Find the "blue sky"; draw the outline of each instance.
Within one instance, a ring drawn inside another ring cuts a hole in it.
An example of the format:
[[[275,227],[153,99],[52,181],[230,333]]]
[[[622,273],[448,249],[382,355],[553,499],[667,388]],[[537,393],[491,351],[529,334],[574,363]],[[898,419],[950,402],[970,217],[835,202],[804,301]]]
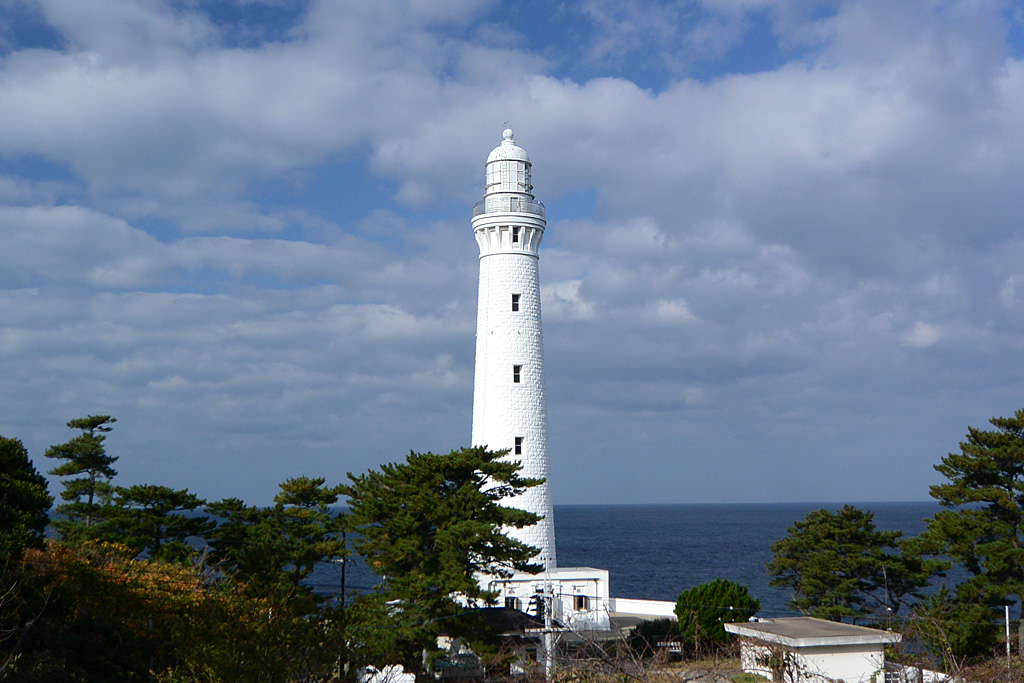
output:
[[[482,192],[484,161],[509,120],[534,163],[535,193],[549,208],[541,263],[555,503],[923,500],[938,477],[931,467],[973,427],[1022,407],[1024,338],[1024,192],[1024,13],[1016,3],[749,0],[524,2],[400,0],[374,2],[0,0],[0,435],[22,438],[41,470],[45,448],[72,436],[63,423],[86,414],[113,414],[119,421],[108,439],[124,484],[149,482],[189,488],[203,496],[267,502],[288,476],[326,476],[331,483],[417,450],[445,451],[467,444],[470,432],[477,259],[469,213]]]

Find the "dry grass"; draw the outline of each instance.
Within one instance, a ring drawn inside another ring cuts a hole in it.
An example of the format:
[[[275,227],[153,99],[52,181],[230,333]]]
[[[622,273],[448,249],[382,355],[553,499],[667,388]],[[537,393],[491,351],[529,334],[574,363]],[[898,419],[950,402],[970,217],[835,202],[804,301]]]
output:
[[[742,672],[740,661],[738,657],[718,657],[669,663],[651,669],[649,676],[652,683],[657,680],[675,683],[761,683],[767,680],[762,677]]]

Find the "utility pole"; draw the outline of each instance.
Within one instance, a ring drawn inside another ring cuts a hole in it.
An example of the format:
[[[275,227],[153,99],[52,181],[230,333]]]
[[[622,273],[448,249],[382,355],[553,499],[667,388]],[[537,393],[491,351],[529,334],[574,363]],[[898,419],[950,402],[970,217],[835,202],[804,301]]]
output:
[[[541,655],[543,664],[545,679],[548,683],[552,682],[556,665],[556,653],[555,648],[557,640],[557,634],[567,630],[556,626],[553,619],[554,593],[550,576],[547,574],[543,588],[532,597],[531,602],[536,601],[536,616],[540,617],[543,610],[544,627],[538,628],[526,629],[524,633],[540,635],[541,647],[543,651]]]
[[[1004,606],[1005,622],[1006,655],[1007,659],[1007,665],[1010,665],[1011,654],[1010,635],[1010,626],[1009,605]]]
[[[892,609],[890,605],[886,567],[883,562],[882,567],[884,582],[884,595],[887,618],[887,631],[891,631],[891,621]]]
[[[341,635],[340,642],[340,665],[339,669],[342,676],[346,674],[348,669],[347,652],[347,625],[346,602],[346,567],[348,560],[347,555],[340,558],[341,567],[340,582],[340,611],[339,618]],[[347,541],[346,532],[342,530],[342,540],[345,551],[347,554]]]
[[[553,676],[555,666],[554,635],[552,628],[552,617],[551,615],[553,606],[552,593],[552,587],[550,579],[550,575],[546,573],[544,593],[545,608],[544,613],[544,659],[545,679],[547,683],[551,683]]]
[[[343,616],[346,606],[346,573],[347,557],[341,557],[340,596],[340,602]],[[347,553],[347,543],[346,532],[342,530],[342,540]]]

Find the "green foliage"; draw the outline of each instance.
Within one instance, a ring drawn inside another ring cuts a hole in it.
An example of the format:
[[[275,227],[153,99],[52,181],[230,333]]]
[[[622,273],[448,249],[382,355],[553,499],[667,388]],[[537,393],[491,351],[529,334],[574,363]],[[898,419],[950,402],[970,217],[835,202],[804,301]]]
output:
[[[764,677],[757,674],[744,672],[740,672],[731,676],[730,679],[733,683],[763,683],[769,680]]]
[[[494,600],[476,581],[477,574],[508,575],[512,570],[539,572],[540,566],[530,562],[538,550],[505,535],[504,528],[521,528],[539,521],[536,515],[499,504],[501,500],[542,482],[519,476],[520,463],[502,459],[508,451],[492,452],[479,448],[465,448],[446,455],[411,453],[404,463],[393,463],[359,476],[348,474],[351,483],[342,489],[349,498],[351,528],[360,535],[353,545],[375,571],[386,577],[382,598],[397,601],[404,623],[418,625],[410,636],[420,648],[433,649],[439,619],[449,618],[463,609],[453,596],[460,595],[473,602]]]
[[[30,582],[25,611],[36,616],[30,633],[8,673],[14,681],[51,681],[144,681],[148,654],[146,639],[147,617],[146,607],[133,592],[130,579],[124,569],[128,554],[124,548],[84,542],[77,550],[60,543],[48,543],[44,550],[27,551],[25,555],[26,574]]]
[[[999,629],[992,619],[993,614],[992,605],[984,603],[969,584],[958,587],[955,594],[944,584],[938,592],[924,598],[915,608],[910,624],[911,635],[927,645],[928,650],[939,657],[947,671],[959,667],[966,661],[992,654],[999,642]]]
[[[995,418],[990,421],[996,429],[987,431],[969,427],[966,441],[960,444],[960,453],[949,453],[936,468],[949,482],[931,487],[931,495],[948,509],[939,512],[929,521],[926,531],[918,539],[919,548],[924,552],[947,557],[966,568],[973,575],[970,581],[975,591],[991,600],[1021,599],[1024,594],[1024,408],[1010,418]]]
[[[208,518],[191,514],[205,502],[185,489],[179,490],[157,485],[136,485],[125,488],[117,488],[112,509],[106,512],[100,533],[107,539],[126,545],[137,555],[143,553],[152,558],[169,561],[181,561],[193,555],[191,547],[186,544],[186,538],[203,536],[215,526]]]
[[[343,638],[336,615],[330,610],[308,613],[282,593],[255,597],[228,578],[204,591],[187,612],[188,619],[168,619],[165,639],[170,657],[164,658],[165,668],[158,680],[167,683],[188,681],[219,682],[223,681],[281,683],[304,681],[336,681]]]
[[[636,625],[630,633],[627,643],[630,651],[643,658],[651,657],[658,652],[659,644],[669,641],[682,641],[682,637],[677,620],[669,618],[646,620]]]
[[[292,547],[289,575],[291,585],[297,587],[304,578],[310,574],[317,563],[343,558],[349,555],[343,539],[338,536],[345,528],[346,521],[343,516],[332,513],[330,506],[337,503],[341,486],[327,487],[323,477],[313,478],[300,477],[287,480],[280,485],[281,490],[275,497],[275,515]]]
[[[324,478],[299,477],[282,483],[273,508],[260,508],[248,506],[238,499],[230,498],[207,505],[206,510],[222,520],[208,535],[213,558],[227,571],[246,583],[254,593],[265,595],[276,591],[311,597],[312,591],[301,583],[311,572],[316,563],[342,558],[348,554],[340,535],[344,528],[344,517],[333,514],[329,508],[338,500],[338,487],[326,487]]]
[[[218,525],[208,535],[211,559],[219,564],[225,572],[257,587],[278,586],[283,568],[287,563],[269,510],[246,505],[241,499],[228,498],[206,505],[206,511],[219,519]]]
[[[48,522],[48,510],[53,500],[48,494],[46,481],[34,467],[23,444],[17,439],[0,437],[0,680],[4,680],[12,664],[17,658],[41,609],[41,603],[35,590],[33,577],[24,572],[22,560],[23,552],[43,547],[43,533]]]
[[[62,481],[64,489],[60,496],[66,503],[59,506],[56,511],[60,517],[54,524],[65,538],[92,538],[94,533],[89,528],[100,521],[98,514],[101,508],[108,504],[113,494],[113,488],[109,482],[117,474],[112,465],[118,457],[106,454],[104,443],[106,436],[116,419],[106,415],[90,416],[67,422],[69,428],[81,430],[81,434],[62,444],[51,446],[45,453],[46,457],[64,461],[48,473],[62,477],[76,477]]]
[[[409,671],[416,671],[422,666],[421,650],[418,644],[418,622],[390,601],[388,595],[380,591],[359,595],[345,611],[345,631],[347,638],[346,658],[351,669],[371,665],[379,669],[389,665],[401,665]]]
[[[899,553],[902,531],[877,531],[873,521],[873,514],[848,505],[835,513],[822,509],[812,512],[788,529],[789,535],[773,544],[774,559],[767,564],[772,586],[791,586],[793,595],[790,605],[804,613],[823,618],[862,616],[889,609],[895,612],[912,598],[917,598],[935,569],[935,564],[924,561],[911,553]]]
[[[501,529],[536,523],[534,515],[500,505],[500,501],[540,482],[518,476],[519,464],[499,460],[503,454],[468,448],[445,456],[413,453],[406,462],[350,479],[347,487],[327,487],[323,478],[299,477],[285,481],[271,508],[255,508],[233,498],[205,505],[217,522],[194,514],[204,502],[190,492],[157,485],[112,487],[114,458],[105,454],[104,439],[112,418],[92,416],[68,424],[83,433],[46,453],[62,462],[53,472],[65,478],[62,532],[73,544],[55,541],[25,550],[17,566],[6,560],[0,567],[0,678],[27,682],[264,681],[336,680],[363,664],[399,663],[418,671],[424,647],[432,647],[442,624],[452,635],[480,635],[484,630],[479,613],[466,614],[453,595],[484,601],[493,596],[479,589],[476,573],[540,569],[529,561],[536,550],[506,536]],[[305,581],[315,564],[347,555],[342,533],[347,519],[330,511],[342,490],[352,498],[353,520],[358,520],[362,552],[388,579],[382,589],[341,606],[316,601]],[[25,522],[34,543],[45,520],[45,481],[31,468],[20,442],[0,439],[2,509],[35,509]],[[205,534],[221,571],[210,571],[197,562],[183,562],[188,537]],[[26,481],[37,495],[32,504],[14,503],[9,493]]]
[[[991,622],[996,613],[992,607],[1016,600],[1020,605],[1024,599],[1024,408],[1009,418],[994,418],[989,421],[995,429],[985,430],[969,427],[966,441],[959,444],[960,452],[947,454],[935,468],[948,482],[930,487],[931,495],[945,507],[929,520],[926,531],[913,541],[916,552],[964,567],[972,576],[959,585],[953,595],[945,594],[939,603],[932,604],[928,613],[938,629],[945,614],[949,615],[940,630],[948,635],[946,652],[955,657],[970,657],[987,652],[991,644]]]
[[[731,636],[725,631],[724,624],[732,622],[744,622],[756,614],[760,607],[760,601],[750,596],[747,586],[725,579],[719,579],[684,591],[678,597],[675,611],[678,621],[678,627],[685,643],[694,645],[694,649],[725,644]]]
[[[0,530],[0,565],[10,560],[15,562],[23,547],[41,547],[43,532],[49,520],[48,511],[54,499],[48,494],[47,481],[35,468],[28,457],[28,452],[20,440],[0,436]]]
[[[509,576],[512,571],[540,571],[530,560],[537,550],[505,535],[503,527],[522,528],[540,521],[536,515],[499,504],[502,499],[519,494],[542,481],[522,478],[519,463],[500,459],[506,452],[492,452],[479,448],[466,448],[443,455],[411,453],[405,462],[389,464],[360,476],[348,475],[352,483],[342,488],[349,499],[352,527],[361,533],[355,546],[374,568],[389,578],[389,585],[399,593],[418,594],[426,588],[431,600],[457,592],[473,599],[486,597],[474,577],[479,573]]]
[[[311,615],[280,595],[255,597],[227,578],[211,584],[195,566],[133,559],[133,550],[110,544],[86,542],[72,546],[50,542],[44,550],[26,552],[26,566],[33,582],[35,624],[3,679],[31,683],[48,683],[52,681],[129,683],[156,680],[168,681],[245,682],[328,681],[338,669],[338,650],[328,645],[339,641],[337,622],[329,612]],[[4,661],[4,642],[0,642],[0,664]]]

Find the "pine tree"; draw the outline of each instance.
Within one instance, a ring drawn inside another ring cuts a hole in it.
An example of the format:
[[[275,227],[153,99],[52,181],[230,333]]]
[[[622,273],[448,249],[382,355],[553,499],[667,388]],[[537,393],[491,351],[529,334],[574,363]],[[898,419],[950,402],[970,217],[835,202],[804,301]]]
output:
[[[312,592],[303,582],[317,563],[345,557],[348,552],[340,536],[345,524],[345,518],[329,508],[338,501],[339,487],[326,487],[324,478],[297,477],[283,482],[271,508],[250,507],[234,497],[206,505],[206,511],[220,519],[219,525],[208,534],[213,558],[222,563],[222,567],[248,585],[251,591],[261,595],[280,592],[308,598]]]
[[[803,613],[831,619],[869,615],[874,612],[896,611],[911,598],[917,598],[936,567],[914,555],[900,552],[902,531],[877,531],[873,521],[873,513],[847,505],[835,513],[822,509],[812,512],[789,528],[789,535],[772,545],[774,557],[767,565],[772,585],[792,587],[793,593],[790,605]]]
[[[192,555],[192,549],[185,541],[191,537],[203,537],[214,525],[207,517],[194,513],[206,502],[186,490],[178,490],[159,485],[142,484],[116,490],[112,507],[106,511],[101,535],[105,538],[124,544],[137,554],[146,553],[150,558],[168,561],[179,561]]]
[[[48,493],[46,480],[35,468],[28,456],[28,452],[20,440],[0,436],[0,531],[0,566],[9,560],[18,556],[24,547],[41,546],[44,530],[49,520],[48,512],[53,500]]]
[[[332,561],[347,556],[348,552],[340,535],[344,528],[346,520],[344,516],[331,511],[330,506],[337,503],[341,486],[327,487],[325,477],[310,478],[304,476],[289,479],[280,484],[280,491],[274,498],[276,515],[282,525],[282,532],[294,543],[290,559],[289,578],[292,585],[297,587],[313,570],[316,563]]]
[[[991,419],[994,430],[985,430],[969,427],[966,441],[959,444],[960,452],[947,454],[934,468],[947,479],[947,483],[931,486],[931,495],[945,508],[928,521],[927,530],[915,541],[920,552],[946,558],[966,569],[973,576],[957,588],[956,594],[959,599],[990,606],[1001,605],[1013,601],[1024,605],[1024,409],[1020,409],[1010,418],[1000,417]],[[1019,631],[1024,640],[1024,627]]]
[[[67,502],[56,509],[60,519],[55,525],[66,538],[71,538],[92,535],[90,528],[98,521],[97,512],[109,503],[114,490],[109,481],[117,474],[112,465],[119,458],[107,454],[103,444],[116,419],[106,415],[92,415],[67,422],[69,428],[81,430],[81,434],[65,443],[50,447],[45,453],[46,457],[64,461],[48,473],[63,477],[80,477],[64,480],[61,498]]]
[[[434,648],[441,618],[452,632],[458,626],[449,618],[464,610],[466,603],[491,600],[494,596],[483,589],[478,580],[480,574],[507,575],[514,571],[538,572],[542,568],[530,560],[538,550],[506,535],[507,528],[522,528],[538,521],[537,516],[500,502],[542,482],[519,476],[520,463],[503,459],[507,451],[490,452],[480,448],[466,448],[442,455],[430,453],[411,453],[404,462],[383,465],[379,470],[356,476],[349,474],[350,483],[342,488],[349,500],[350,526],[358,535],[353,545],[372,569],[386,578],[382,591],[385,599],[395,601],[415,647],[430,650]],[[406,662],[418,669],[415,655]]]

